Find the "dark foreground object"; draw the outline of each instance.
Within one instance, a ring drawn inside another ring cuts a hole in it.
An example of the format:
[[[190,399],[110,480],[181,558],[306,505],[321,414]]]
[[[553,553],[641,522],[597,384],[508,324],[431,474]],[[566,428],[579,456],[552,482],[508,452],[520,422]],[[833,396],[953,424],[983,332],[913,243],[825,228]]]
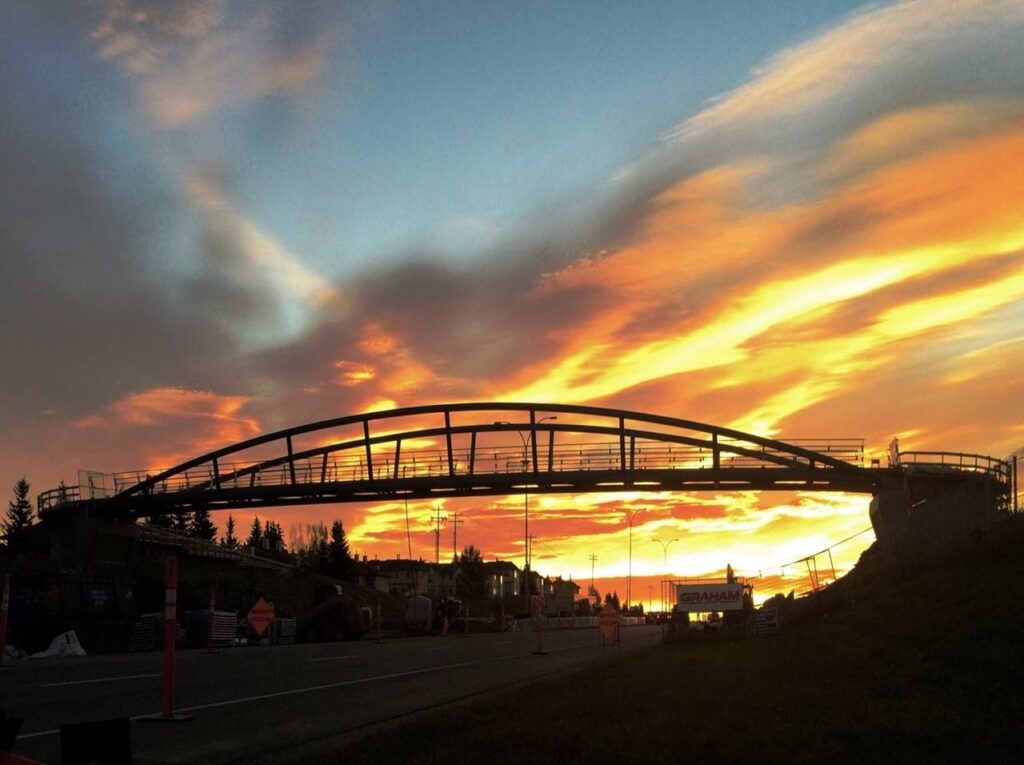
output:
[[[61,725],[60,729],[61,765],[132,765],[132,751],[130,723],[127,718]]]
[[[822,600],[822,609],[797,626],[783,622],[782,634],[767,640],[674,643],[505,696],[500,700],[449,711],[364,740],[322,762],[371,763],[386,760],[419,763],[473,762],[504,763],[647,762],[809,762],[838,761],[1017,762],[1024,740],[1024,657],[1019,640],[1024,631],[1024,546],[1019,535],[1000,550],[986,550],[911,576],[879,574],[840,596]]]

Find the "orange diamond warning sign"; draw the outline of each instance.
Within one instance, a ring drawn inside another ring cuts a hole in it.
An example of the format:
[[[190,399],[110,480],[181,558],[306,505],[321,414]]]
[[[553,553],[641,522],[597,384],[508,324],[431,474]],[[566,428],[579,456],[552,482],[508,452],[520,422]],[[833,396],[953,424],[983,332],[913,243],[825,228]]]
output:
[[[252,608],[246,618],[258,636],[262,636],[267,629],[269,625],[274,619],[274,611],[272,606],[265,599],[261,597]]]

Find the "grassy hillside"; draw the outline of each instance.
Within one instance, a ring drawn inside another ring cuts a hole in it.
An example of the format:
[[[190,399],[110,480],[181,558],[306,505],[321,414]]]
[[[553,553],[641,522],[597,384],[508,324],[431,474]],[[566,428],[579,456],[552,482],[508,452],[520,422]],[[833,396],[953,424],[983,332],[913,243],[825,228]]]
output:
[[[536,685],[497,699],[442,713],[362,741],[338,754],[336,762],[356,763],[388,761],[435,763],[480,761],[490,763],[642,762],[855,761],[1017,762],[1024,734],[1024,546],[1018,536],[1000,549],[880,585],[852,589],[837,606],[768,640],[671,644],[597,665],[588,672]]]

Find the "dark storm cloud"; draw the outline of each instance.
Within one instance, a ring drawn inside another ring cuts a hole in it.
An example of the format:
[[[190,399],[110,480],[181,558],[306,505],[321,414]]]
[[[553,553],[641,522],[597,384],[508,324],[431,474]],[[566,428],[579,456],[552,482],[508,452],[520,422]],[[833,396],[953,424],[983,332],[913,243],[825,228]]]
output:
[[[389,268],[373,271],[338,285],[338,297],[325,307],[314,327],[302,337],[253,356],[253,372],[265,374],[285,385],[301,385],[325,379],[335,361],[342,359],[379,363],[378,357],[361,346],[371,325],[393,337],[440,377],[464,382],[468,396],[479,381],[502,377],[531,364],[539,364],[559,352],[559,333],[568,332],[615,300],[614,291],[600,288],[570,289],[547,293],[534,289],[548,270],[564,266],[579,257],[581,238],[574,244],[555,234],[550,242],[519,245],[512,243],[471,265],[454,265],[439,257],[411,253]]]

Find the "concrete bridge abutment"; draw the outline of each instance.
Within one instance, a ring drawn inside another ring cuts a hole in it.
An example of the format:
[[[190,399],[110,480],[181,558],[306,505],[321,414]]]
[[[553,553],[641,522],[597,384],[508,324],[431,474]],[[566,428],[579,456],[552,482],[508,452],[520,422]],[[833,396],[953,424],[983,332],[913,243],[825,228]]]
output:
[[[993,481],[984,480],[937,484],[931,481],[916,483],[912,479],[905,489],[878,490],[872,498],[869,513],[880,551],[899,559],[902,565],[926,564],[964,553],[979,546],[992,533],[1002,517],[997,489]]]

